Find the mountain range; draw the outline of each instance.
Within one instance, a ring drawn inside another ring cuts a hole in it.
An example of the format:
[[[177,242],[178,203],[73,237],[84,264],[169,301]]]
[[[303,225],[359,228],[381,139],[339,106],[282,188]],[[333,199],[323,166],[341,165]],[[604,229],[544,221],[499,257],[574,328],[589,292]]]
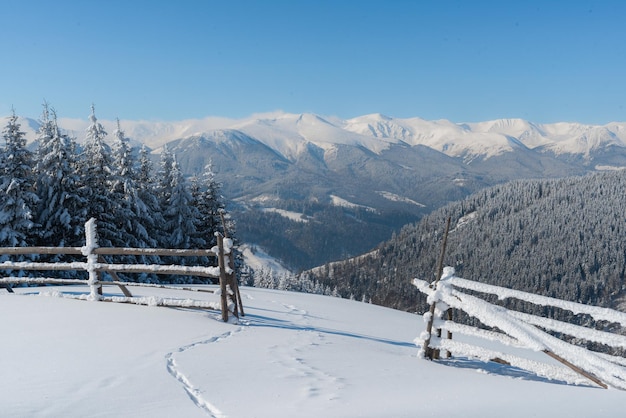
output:
[[[151,148],[156,158],[165,144],[174,152],[184,172],[189,175],[198,174],[210,161],[238,224],[239,237],[243,241],[263,247],[267,253],[284,261],[295,271],[366,252],[405,224],[413,221],[451,201],[458,200],[482,188],[515,179],[528,178],[551,178],[583,174],[592,171],[626,168],[626,123],[612,123],[600,126],[575,123],[538,124],[520,119],[504,119],[474,123],[455,123],[445,120],[430,121],[418,118],[403,119],[374,114],[348,119],[315,115],[277,112],[256,115],[243,119],[210,118],[172,122],[140,121],[120,121],[128,137]],[[60,118],[59,125],[82,140],[88,121]],[[29,139],[33,139],[37,124],[35,120],[27,119],[21,123]],[[109,133],[114,131],[114,121],[101,121]]]

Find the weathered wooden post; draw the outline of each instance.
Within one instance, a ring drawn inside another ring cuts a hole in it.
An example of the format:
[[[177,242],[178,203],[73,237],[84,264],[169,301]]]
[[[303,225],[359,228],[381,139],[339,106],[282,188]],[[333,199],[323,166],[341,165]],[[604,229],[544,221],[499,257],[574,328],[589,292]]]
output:
[[[217,238],[218,250],[218,262],[220,274],[219,280],[220,288],[221,308],[222,318],[224,322],[228,321],[227,283],[228,278],[227,278],[225,261],[224,242],[222,234],[216,232],[215,234]]]
[[[233,290],[235,298],[235,313],[237,310],[237,305],[238,305],[241,316],[245,316],[241,297],[240,292],[238,285],[235,269],[233,243],[231,238],[230,245],[229,266],[232,271],[231,278],[231,289]],[[225,212],[222,208],[219,212],[223,228],[225,238],[229,238],[230,239],[224,215]]]
[[[100,281],[100,274],[97,270],[98,256],[94,251],[97,247],[98,249],[96,222],[95,218],[91,218],[85,225],[86,242],[84,247],[81,248],[81,252],[87,259],[88,283],[90,287],[90,291],[89,300],[101,300],[100,296],[102,293]]]
[[[430,304],[429,315],[426,330],[426,336],[423,343],[424,356],[432,360],[439,358],[439,351],[430,347],[431,338],[434,319],[436,305],[436,301],[434,301]],[[448,216],[444,233],[442,246],[437,268],[435,281],[430,286],[436,290],[439,281],[443,273],[443,267],[445,251],[446,252],[447,240],[451,218]],[[438,336],[440,336],[440,330],[438,330]]]

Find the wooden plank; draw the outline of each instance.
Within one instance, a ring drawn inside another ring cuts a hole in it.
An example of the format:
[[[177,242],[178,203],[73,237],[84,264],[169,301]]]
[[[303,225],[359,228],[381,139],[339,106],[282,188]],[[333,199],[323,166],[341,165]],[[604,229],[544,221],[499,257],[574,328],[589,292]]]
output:
[[[114,272],[139,273],[172,274],[207,277],[215,278],[220,277],[215,274],[206,271],[206,267],[200,266],[185,266],[171,265],[167,266],[156,264],[99,264],[96,268],[97,271]]]
[[[6,289],[8,293],[14,293],[13,289],[12,288],[9,283],[5,282],[0,284],[0,288]]]
[[[216,308],[207,306],[180,306],[176,304],[171,304],[163,303],[155,305],[150,304],[150,302],[146,302],[135,300],[113,300],[109,298],[104,298],[99,301],[104,302],[118,303],[131,304],[145,306],[170,307],[186,309],[213,310],[212,311],[218,310]],[[78,300],[86,300],[84,299],[75,299]]]
[[[65,254],[78,255],[82,255],[82,251],[81,247],[0,247],[0,254],[13,255],[41,254],[52,255],[61,255]]]
[[[69,285],[88,284],[88,280],[76,279],[64,279],[46,278],[10,277],[0,278],[0,283],[19,283],[42,284],[48,284]]]
[[[204,256],[217,257],[216,253],[207,249],[177,249],[143,248],[127,248],[105,247],[99,247],[94,249],[94,253],[100,255],[144,255],[167,256]],[[39,246],[37,247],[0,247],[0,254],[13,255],[43,254],[50,255],[83,255],[83,247],[49,247]]]
[[[581,375],[595,383],[604,389],[608,389],[608,386],[595,376],[589,373],[577,366],[571,363],[565,359],[547,349],[542,351],[552,358],[558,361],[577,373]]]
[[[216,253],[210,250],[204,249],[165,249],[143,248],[126,248],[104,247],[99,247],[94,249],[94,253],[100,255],[143,255],[166,256],[202,256],[217,257]]]
[[[67,263],[28,262],[10,262],[7,261],[0,263],[0,270],[43,270],[56,271],[79,270],[86,270],[87,264],[83,262]]]
[[[117,285],[121,290],[126,297],[132,297],[132,294],[122,282],[116,272],[111,271],[109,273],[114,280],[117,281]],[[100,262],[104,262],[104,259],[102,255],[98,255],[98,261]]]
[[[177,290],[191,291],[198,292],[215,293],[214,290],[208,289],[203,289],[193,288],[182,286],[166,285],[160,284],[146,283],[136,282],[114,281],[104,281],[100,284],[107,285],[113,285],[133,287],[144,287],[164,289]]]

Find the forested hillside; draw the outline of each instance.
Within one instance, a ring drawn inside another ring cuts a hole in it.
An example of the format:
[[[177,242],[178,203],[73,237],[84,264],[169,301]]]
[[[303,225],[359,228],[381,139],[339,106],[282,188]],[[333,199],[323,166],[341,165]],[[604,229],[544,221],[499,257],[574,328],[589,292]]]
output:
[[[451,227],[444,264],[455,267],[458,276],[473,280],[590,304],[617,307],[623,294],[626,263],[626,171],[615,171],[555,180],[534,180],[516,181],[486,189],[470,196],[462,201],[450,204],[423,218],[419,223],[406,226],[390,240],[368,255],[318,268],[308,273],[312,278],[337,289],[342,296],[370,300],[374,303],[412,311],[422,309],[424,302],[409,282],[411,278],[433,279],[447,217],[451,216]]]

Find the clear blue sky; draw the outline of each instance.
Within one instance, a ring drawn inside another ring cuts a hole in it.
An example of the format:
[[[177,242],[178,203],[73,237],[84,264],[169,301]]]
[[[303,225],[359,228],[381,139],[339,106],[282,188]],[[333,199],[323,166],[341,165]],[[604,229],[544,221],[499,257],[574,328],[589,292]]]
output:
[[[536,122],[576,121],[597,124],[626,119],[626,1],[447,1],[287,0],[229,1],[147,0],[68,1],[2,0],[0,12],[0,115],[8,115],[12,105],[20,116],[39,117],[44,98],[56,108],[59,117],[87,118],[93,101],[100,119],[176,120],[209,116],[244,117],[254,113],[278,110],[295,113],[308,112],[345,118],[377,112],[396,117],[444,118],[458,123],[516,116]]]

